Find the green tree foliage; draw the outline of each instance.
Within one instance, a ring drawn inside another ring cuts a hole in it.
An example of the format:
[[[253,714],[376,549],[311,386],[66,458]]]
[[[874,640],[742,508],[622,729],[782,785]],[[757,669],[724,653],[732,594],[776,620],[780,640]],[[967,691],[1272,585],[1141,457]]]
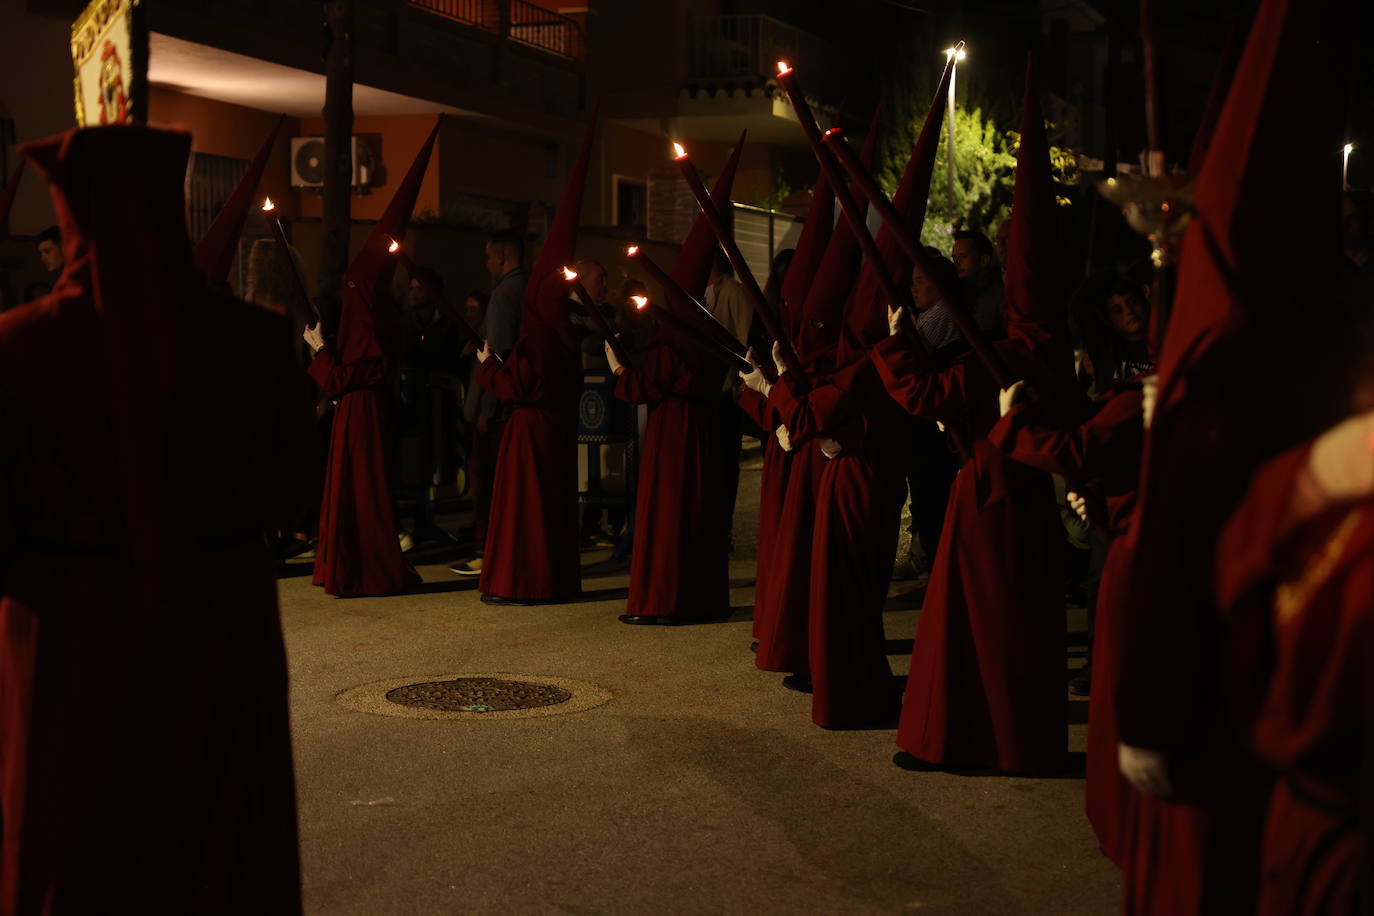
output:
[[[947,252],[954,229],[972,229],[992,235],[996,225],[1010,214],[1019,134],[1008,127],[1018,125],[1021,88],[1018,67],[996,66],[996,62],[1017,58],[984,46],[984,53],[959,66],[956,82],[954,193],[951,201],[947,156],[949,127],[947,109],[940,110],[940,142],[933,174],[923,240]],[[884,107],[875,172],[879,181],[889,194],[894,192],[926,117],[940,76],[941,45],[926,32],[896,28],[881,36],[883,59],[908,60],[909,66],[890,67],[877,73]],[[1069,189],[1079,181],[1075,151],[1051,146],[1051,162],[1060,206],[1069,206],[1076,196]]]
[[[991,236],[997,224],[1010,215],[1017,153],[1020,139],[1019,132],[1001,129],[979,109],[955,108],[955,177],[951,199],[948,166],[949,134],[947,113],[941,120],[941,138],[934,169],[922,241],[948,251],[954,229],[973,229]],[[880,164],[878,177],[888,194],[894,193],[921,126],[924,111],[918,119],[898,128],[888,145],[893,154]],[[1073,200],[1068,189],[1078,184],[1080,176],[1075,152],[1066,148],[1050,146],[1051,169],[1056,183],[1056,199],[1060,206],[1070,206]]]

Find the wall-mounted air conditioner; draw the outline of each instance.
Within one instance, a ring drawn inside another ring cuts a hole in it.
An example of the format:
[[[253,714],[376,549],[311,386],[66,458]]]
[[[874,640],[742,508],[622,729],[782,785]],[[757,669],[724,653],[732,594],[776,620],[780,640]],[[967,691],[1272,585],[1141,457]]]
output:
[[[324,184],[325,166],[325,139],[321,136],[291,138],[291,183],[294,188],[322,188]],[[357,188],[370,186],[375,170],[375,160],[370,138],[356,135],[351,138],[352,166],[352,185]]]

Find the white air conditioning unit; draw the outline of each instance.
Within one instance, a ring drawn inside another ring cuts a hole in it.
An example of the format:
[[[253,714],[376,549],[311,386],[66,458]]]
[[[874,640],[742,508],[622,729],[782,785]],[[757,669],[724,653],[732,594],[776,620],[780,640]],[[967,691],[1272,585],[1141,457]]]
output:
[[[297,137],[291,139],[291,185],[298,188],[322,188],[324,184],[325,166],[325,141],[323,136]],[[370,186],[375,167],[372,146],[368,137],[355,135],[351,137],[352,169],[352,185],[357,188]]]

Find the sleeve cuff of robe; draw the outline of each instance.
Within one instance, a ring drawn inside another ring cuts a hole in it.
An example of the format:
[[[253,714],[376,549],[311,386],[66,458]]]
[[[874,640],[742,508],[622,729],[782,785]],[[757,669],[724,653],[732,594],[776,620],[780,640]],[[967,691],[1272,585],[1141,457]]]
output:
[[[485,387],[488,387],[492,377],[500,364],[494,358],[488,358],[487,360],[478,364],[475,375],[476,380]]]
[[[871,358],[876,366],[885,386],[890,388],[902,379],[913,374],[916,370],[914,353],[908,343],[899,335],[892,335],[876,343],[870,350]]]
[[[1024,428],[1025,417],[1024,404],[1015,404],[1004,414],[989,432],[986,438],[996,448],[1013,457],[1021,433]]]
[[[802,406],[797,395],[789,385],[784,382],[788,374],[784,373],[783,380],[773,386],[767,399],[767,406],[774,412],[780,423],[788,426],[791,431],[794,424],[788,421]]]
[[[335,364],[335,360],[332,351],[326,348],[318,351],[307,367],[307,372],[321,388],[326,388],[329,377]]]

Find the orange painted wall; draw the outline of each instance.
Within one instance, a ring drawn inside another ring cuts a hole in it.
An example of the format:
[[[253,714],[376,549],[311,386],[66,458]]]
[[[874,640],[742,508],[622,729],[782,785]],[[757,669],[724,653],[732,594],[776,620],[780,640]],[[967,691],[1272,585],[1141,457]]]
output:
[[[279,117],[278,114],[189,95],[163,87],[150,87],[149,104],[150,123],[184,128],[191,132],[193,152],[247,159],[254,157]],[[283,214],[289,218],[299,215],[299,193],[291,189],[289,179],[290,137],[299,133],[299,121],[288,118],[279,135],[260,187],[263,192],[281,203]]]
[[[380,134],[378,185],[374,184],[366,194],[353,194],[351,215],[354,220],[375,220],[380,218],[395,191],[435,123],[436,115],[393,115],[361,116],[354,118],[354,135]],[[418,216],[428,210],[437,212],[440,207],[439,144],[436,140],[436,147],[417,199],[414,214]],[[322,217],[322,196],[312,192],[302,192],[299,216],[306,218]],[[297,136],[323,135],[324,125],[322,118],[301,119]]]

